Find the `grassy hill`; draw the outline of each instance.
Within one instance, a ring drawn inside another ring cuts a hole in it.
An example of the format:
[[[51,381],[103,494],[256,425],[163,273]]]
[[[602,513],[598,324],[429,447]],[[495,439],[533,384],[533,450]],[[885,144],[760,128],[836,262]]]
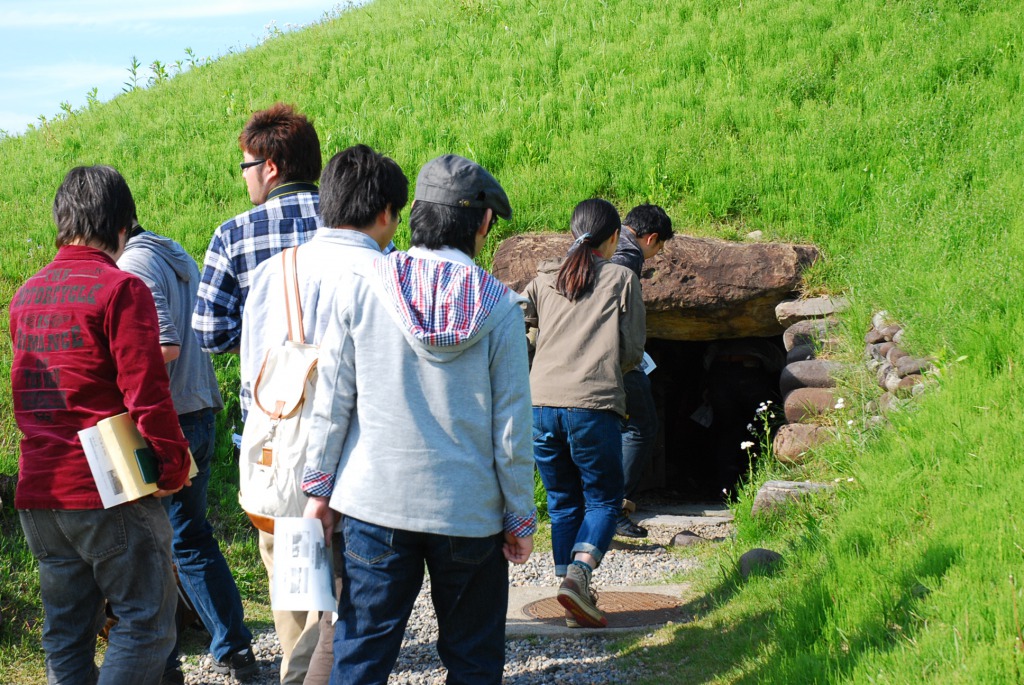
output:
[[[516,214],[500,235],[544,228],[563,230],[576,201],[599,194],[625,209],[642,200],[662,204],[686,233],[733,238],[758,228],[770,239],[816,243],[826,257],[812,273],[810,288],[848,294],[854,306],[846,315],[848,355],[856,358],[872,311],[883,307],[906,326],[911,351],[936,355],[944,368],[942,386],[880,432],[864,433],[855,412],[848,443],[821,454],[812,471],[844,479],[839,495],[806,507],[788,523],[756,523],[738,506],[739,537],[710,555],[696,621],[622,643],[623,658],[644,660],[654,682],[1015,682],[1021,680],[1022,630],[1018,610],[1024,565],[1021,343],[1024,338],[1024,293],[1018,273],[1024,257],[1024,31],[1020,3],[982,0],[681,0],[674,2],[635,0],[380,0],[335,19],[204,65],[146,90],[132,92],[0,144],[5,181],[0,190],[0,298],[7,303],[16,286],[53,256],[52,196],[65,172],[76,164],[111,163],[125,175],[135,194],[143,225],[177,238],[199,259],[216,224],[247,207],[236,137],[251,111],[284,99],[314,118],[326,157],[358,141],[394,156],[411,178],[434,155],[453,151],[481,161],[506,186]],[[12,580],[0,579],[6,621],[0,627],[0,681],[22,680],[39,655],[33,568],[8,505],[3,514],[2,558]],[[740,585],[730,571],[731,558],[752,546],[772,547],[787,555],[783,573]],[[259,594],[258,564],[225,488],[220,515],[236,564],[250,563],[253,595]],[[17,437],[7,387],[1,388],[0,473],[16,471]],[[220,361],[227,395],[233,387],[233,370]]]

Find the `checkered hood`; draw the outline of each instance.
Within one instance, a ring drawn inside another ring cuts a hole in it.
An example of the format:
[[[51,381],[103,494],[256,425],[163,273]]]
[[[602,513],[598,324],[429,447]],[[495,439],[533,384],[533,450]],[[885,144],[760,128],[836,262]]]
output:
[[[397,312],[398,318],[411,336],[425,345],[433,347],[456,347],[471,340],[486,328],[486,323],[493,309],[509,292],[507,287],[481,268],[447,261],[413,258],[403,252],[394,252],[376,261],[375,268],[385,293]]]

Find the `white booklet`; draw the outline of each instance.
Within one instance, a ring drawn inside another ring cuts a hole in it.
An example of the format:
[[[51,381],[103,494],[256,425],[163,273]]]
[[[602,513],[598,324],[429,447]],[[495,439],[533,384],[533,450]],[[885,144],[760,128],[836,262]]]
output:
[[[334,595],[334,580],[328,550],[325,543],[322,524],[318,519],[295,517],[274,517],[274,571],[271,592],[272,609],[276,611],[337,611],[337,601]]]
[[[159,473],[156,458],[127,413],[123,413],[100,421],[96,425],[78,432],[79,437],[104,507],[108,508],[147,496],[159,489],[156,483]],[[195,477],[198,472],[196,463],[192,457],[189,478]]]

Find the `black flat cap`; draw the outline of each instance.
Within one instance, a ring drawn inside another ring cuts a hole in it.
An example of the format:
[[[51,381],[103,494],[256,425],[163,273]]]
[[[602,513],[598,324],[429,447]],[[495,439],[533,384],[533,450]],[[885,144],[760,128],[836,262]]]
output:
[[[496,179],[479,164],[458,155],[448,154],[429,161],[422,167],[417,178],[414,200],[459,207],[490,208],[499,216],[507,220],[511,219],[512,212],[507,195]]]

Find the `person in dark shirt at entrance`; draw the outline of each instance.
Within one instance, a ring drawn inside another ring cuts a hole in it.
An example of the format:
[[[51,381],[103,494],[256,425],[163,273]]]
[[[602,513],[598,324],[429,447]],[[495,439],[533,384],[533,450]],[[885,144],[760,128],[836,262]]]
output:
[[[625,487],[624,499],[629,500],[633,497],[652,455],[658,429],[657,415],[649,378],[643,369],[639,367],[624,374],[623,379],[626,395],[627,420],[622,433],[623,466]],[[645,204],[633,208],[626,216],[612,262],[630,268],[640,280],[644,261],[657,255],[674,235],[671,220],[663,209],[657,205]],[[642,538],[647,536],[648,531],[631,520],[625,502],[616,524],[616,535],[632,538]]]

